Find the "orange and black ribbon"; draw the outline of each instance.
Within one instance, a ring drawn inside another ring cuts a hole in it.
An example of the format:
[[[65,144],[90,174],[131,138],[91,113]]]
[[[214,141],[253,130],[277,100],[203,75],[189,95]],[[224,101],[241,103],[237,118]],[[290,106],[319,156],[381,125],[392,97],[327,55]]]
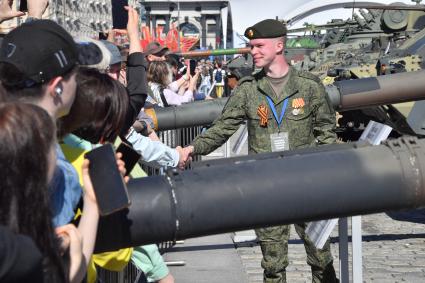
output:
[[[303,98],[295,98],[297,99],[293,99],[292,102],[292,107],[297,109],[301,108],[305,106],[305,103]]]
[[[268,113],[269,115],[268,108],[264,105],[260,105],[257,110],[257,113],[260,118],[260,126],[263,127],[267,127],[268,119]]]

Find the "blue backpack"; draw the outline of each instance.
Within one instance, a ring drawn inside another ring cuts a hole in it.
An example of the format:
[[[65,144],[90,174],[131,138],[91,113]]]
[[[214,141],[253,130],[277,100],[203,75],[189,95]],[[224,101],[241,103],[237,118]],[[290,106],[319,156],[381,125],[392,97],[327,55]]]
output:
[[[223,78],[222,77],[222,70],[216,70],[215,78],[215,82],[217,83],[221,83]]]

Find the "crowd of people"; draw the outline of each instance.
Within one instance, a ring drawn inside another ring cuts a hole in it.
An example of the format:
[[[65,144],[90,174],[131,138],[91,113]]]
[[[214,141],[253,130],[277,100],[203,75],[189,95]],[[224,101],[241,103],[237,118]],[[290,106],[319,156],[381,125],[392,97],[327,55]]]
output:
[[[149,54],[143,53],[139,41],[139,16],[134,8],[126,7],[129,17],[127,31],[129,42],[125,59],[122,55],[122,51],[112,42],[81,38],[72,38],[69,33],[53,21],[41,19],[49,1],[28,1],[29,16],[26,22],[12,31],[4,37],[1,45],[0,66],[1,98],[0,111],[1,119],[0,128],[1,158],[10,162],[1,162],[2,172],[0,231],[0,250],[3,257],[0,266],[0,282],[81,282],[85,279],[89,282],[96,282],[96,265],[115,271],[122,269],[132,257],[144,273],[146,282],[174,282],[155,245],[137,247],[99,255],[93,254],[99,219],[99,209],[89,174],[89,161],[84,158],[84,152],[104,143],[113,143],[118,138],[131,144],[142,154],[144,159],[158,166],[175,167],[183,164],[181,148],[170,148],[160,142],[153,131],[139,126],[147,117],[141,111],[148,97],[148,70],[153,68],[148,63]],[[19,13],[12,14],[11,1],[2,1],[0,12],[1,21],[23,15]],[[117,166],[123,176],[127,173],[121,155],[117,153]],[[81,149],[77,157],[69,158],[76,149]]]
[[[162,47],[156,42],[152,42],[147,48],[145,52],[148,54],[147,59],[149,63],[148,76],[148,81],[150,93],[147,101],[160,107],[166,107],[170,105],[178,105],[189,102],[199,100],[218,98],[229,96],[233,87],[228,81],[231,78],[241,79],[230,70],[225,70],[222,62],[217,59],[213,61],[206,59],[196,59],[186,60],[177,56],[169,51],[167,47]]]
[[[275,142],[283,141],[289,149],[311,146],[315,143],[329,143],[334,141],[332,111],[323,97],[323,90],[314,78],[291,69],[284,62],[283,50],[285,29],[276,22],[253,26],[245,35],[251,40],[252,52],[256,66],[264,69],[258,76],[242,79],[234,92],[236,82],[247,75],[227,67],[219,60],[183,60],[155,41],[149,44],[145,50],[141,48],[137,11],[131,7],[124,7],[128,12],[127,33],[129,44],[126,48],[113,44],[113,30],[106,41],[82,37],[74,38],[57,23],[41,18],[48,5],[48,0],[28,0],[28,17],[26,21],[3,38],[0,49],[0,151],[2,184],[0,190],[0,254],[5,255],[0,261],[0,282],[96,282],[96,266],[115,271],[122,270],[131,259],[143,272],[145,282],[170,283],[174,280],[155,245],[136,247],[100,254],[93,254],[100,214],[89,172],[90,164],[83,154],[101,144],[123,141],[140,153],[144,161],[156,167],[174,167],[185,168],[193,154],[206,154],[221,145],[238,127],[244,120],[249,120],[249,131],[255,133],[250,139],[250,152],[268,152]],[[161,142],[153,129],[153,120],[144,112],[145,108],[176,106],[198,100],[218,98],[231,95],[220,119],[207,132],[195,139],[192,146],[171,148]],[[284,280],[287,261],[285,247],[289,234],[288,225],[275,228],[258,229],[257,233],[264,255],[265,281]],[[272,108],[288,98],[281,98],[279,94],[291,87],[298,99],[312,104],[296,111],[288,111],[288,122],[283,123],[281,136],[280,122],[276,116],[277,125],[268,120],[259,126],[257,117],[261,105],[256,93],[257,87],[263,87],[265,92],[276,98]],[[317,282],[334,282],[335,276],[328,244],[322,252],[314,248],[304,234],[305,224],[298,224],[297,231],[303,238]],[[12,1],[0,1],[0,21],[22,16],[22,12],[13,12]],[[119,152],[116,156],[116,166],[124,178],[127,173]],[[320,98],[312,98],[312,89],[319,94]],[[267,123],[274,124],[267,129]],[[301,119],[303,128],[299,129]]]

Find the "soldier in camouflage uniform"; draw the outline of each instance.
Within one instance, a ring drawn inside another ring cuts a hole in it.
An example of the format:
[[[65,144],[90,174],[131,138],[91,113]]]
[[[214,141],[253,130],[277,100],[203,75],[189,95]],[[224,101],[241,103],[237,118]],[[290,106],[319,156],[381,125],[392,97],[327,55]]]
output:
[[[286,30],[286,26],[275,20],[264,20],[246,30],[245,34],[250,40],[251,52],[256,66],[263,68],[260,72],[239,81],[239,85],[223,110],[221,117],[216,120],[210,129],[196,138],[192,144],[185,149],[187,154],[207,154],[213,151],[223,144],[239,127],[246,119],[248,123],[248,133],[249,153],[251,154],[311,147],[317,144],[328,144],[336,141],[335,129],[335,113],[329,102],[323,86],[317,78],[309,73],[297,71],[288,65],[283,55]],[[288,242],[290,229],[289,225],[255,229],[264,256],[261,264],[264,269],[264,282],[286,282],[285,270],[288,264]],[[337,282],[328,241],[322,250],[317,249],[305,233],[306,223],[295,224],[296,231],[303,241],[308,257],[307,261],[312,270],[313,282]]]

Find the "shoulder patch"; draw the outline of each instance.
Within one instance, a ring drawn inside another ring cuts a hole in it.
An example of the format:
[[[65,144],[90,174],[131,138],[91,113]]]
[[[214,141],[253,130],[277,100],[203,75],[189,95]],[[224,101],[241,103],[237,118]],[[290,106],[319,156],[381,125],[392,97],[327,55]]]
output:
[[[318,83],[321,83],[321,81],[318,77],[314,75],[309,72],[304,71],[300,71],[299,70],[298,75],[301,77],[309,79],[314,81]]]

